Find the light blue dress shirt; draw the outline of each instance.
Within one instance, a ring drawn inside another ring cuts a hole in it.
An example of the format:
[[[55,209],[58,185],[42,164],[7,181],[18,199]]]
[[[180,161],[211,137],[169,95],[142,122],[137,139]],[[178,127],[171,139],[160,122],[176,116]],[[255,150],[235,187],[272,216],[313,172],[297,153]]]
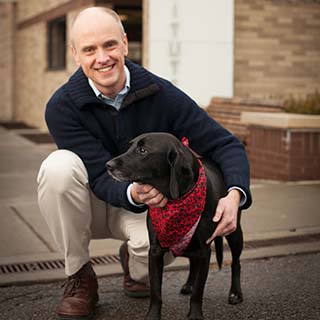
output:
[[[126,76],[126,80],[124,88],[120,91],[114,99],[113,99],[102,94],[96,87],[94,83],[91,79],[88,79],[89,84],[90,86],[93,90],[97,97],[105,103],[112,106],[116,109],[119,110],[123,101],[125,97],[128,93],[130,89],[130,73],[127,67],[126,66],[124,67]]]

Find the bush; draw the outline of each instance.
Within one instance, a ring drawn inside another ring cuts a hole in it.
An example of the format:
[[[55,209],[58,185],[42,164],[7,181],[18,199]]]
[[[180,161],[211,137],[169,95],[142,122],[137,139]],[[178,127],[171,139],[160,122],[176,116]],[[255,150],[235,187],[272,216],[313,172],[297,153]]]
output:
[[[320,115],[320,93],[316,90],[314,94],[309,94],[304,98],[295,98],[292,96],[284,101],[284,111],[289,113],[310,114],[316,115]]]

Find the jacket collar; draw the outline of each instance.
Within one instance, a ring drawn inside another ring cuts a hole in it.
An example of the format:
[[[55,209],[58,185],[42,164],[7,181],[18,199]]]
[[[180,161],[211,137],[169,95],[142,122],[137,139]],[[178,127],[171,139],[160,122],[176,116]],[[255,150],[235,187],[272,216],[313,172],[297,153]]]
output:
[[[125,63],[128,68],[130,72],[131,78],[131,86],[130,90],[128,94],[124,100],[121,108],[122,108],[136,101],[146,97],[154,94],[160,90],[159,86],[149,72],[143,68],[126,59]],[[96,96],[89,84],[88,79],[83,72],[82,68],[79,68],[70,78],[68,82],[68,92],[71,98],[78,107],[82,108],[87,105],[92,104],[97,104],[104,105]]]

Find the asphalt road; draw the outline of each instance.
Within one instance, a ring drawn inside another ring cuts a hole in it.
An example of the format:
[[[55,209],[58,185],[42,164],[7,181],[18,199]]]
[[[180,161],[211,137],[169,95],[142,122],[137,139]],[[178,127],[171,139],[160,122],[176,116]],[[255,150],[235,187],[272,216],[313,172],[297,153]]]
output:
[[[290,256],[260,260],[244,261],[242,265],[242,286],[245,300],[241,305],[235,306],[228,305],[227,298],[230,282],[230,267],[224,266],[223,271],[211,270],[206,287],[203,307],[205,319],[234,320],[252,319],[257,320],[280,320],[284,319],[297,320],[320,320],[320,253],[306,255]],[[0,320],[27,320],[31,319],[38,320],[55,319],[54,310],[56,304],[60,297],[61,289],[61,283],[49,283],[24,286],[0,287]],[[121,289],[122,277],[116,276],[99,279],[100,289],[100,301],[94,320],[126,320],[143,319],[148,307],[148,299],[131,299],[124,296]],[[186,271],[165,272],[163,288],[163,301],[162,320],[169,320],[185,319],[188,309],[188,298],[178,294],[181,285],[185,280],[187,275]]]

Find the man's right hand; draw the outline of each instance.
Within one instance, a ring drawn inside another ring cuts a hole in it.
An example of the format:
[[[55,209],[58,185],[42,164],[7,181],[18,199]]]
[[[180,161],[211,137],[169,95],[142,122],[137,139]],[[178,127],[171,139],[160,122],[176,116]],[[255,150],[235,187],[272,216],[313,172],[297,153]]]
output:
[[[131,196],[134,202],[138,204],[145,204],[149,206],[156,207],[163,207],[167,204],[168,199],[156,189],[150,185],[146,184],[133,183],[133,185],[131,189]]]

